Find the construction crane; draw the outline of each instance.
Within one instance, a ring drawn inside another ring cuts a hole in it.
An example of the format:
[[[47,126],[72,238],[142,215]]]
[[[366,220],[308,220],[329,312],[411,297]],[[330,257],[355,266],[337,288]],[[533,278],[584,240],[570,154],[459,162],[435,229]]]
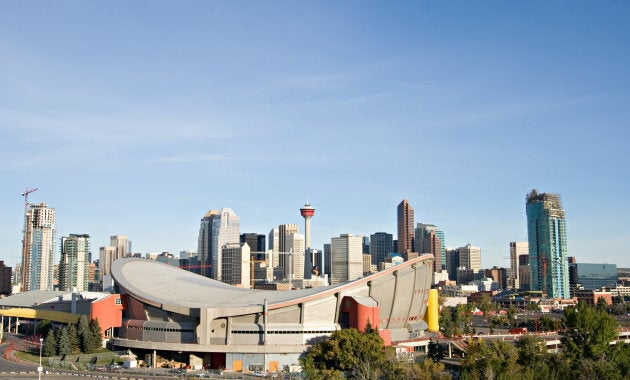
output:
[[[28,224],[29,222],[29,217],[27,216],[28,208],[29,204],[28,199],[29,194],[34,192],[38,190],[38,188],[30,189],[27,187],[21,195],[25,198],[24,221],[25,221],[24,228],[24,234],[22,242],[22,257],[21,272],[22,270],[21,279],[21,290],[23,291],[27,290],[29,280],[30,256],[29,252],[31,241],[31,229]]]
[[[22,192],[21,196],[25,197],[25,215],[28,210],[28,206],[29,204],[28,200],[29,194],[39,190],[38,188],[30,189],[27,187],[23,193]]]

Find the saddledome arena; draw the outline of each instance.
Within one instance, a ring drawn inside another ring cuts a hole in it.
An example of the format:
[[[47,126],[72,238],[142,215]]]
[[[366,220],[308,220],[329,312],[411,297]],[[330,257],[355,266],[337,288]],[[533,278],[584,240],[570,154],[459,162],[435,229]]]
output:
[[[298,363],[298,357],[317,341],[329,336],[335,330],[353,327],[363,329],[368,322],[377,329],[387,344],[421,336],[427,325],[423,320],[431,283],[433,255],[423,255],[358,280],[332,286],[283,291],[244,289],[213,280],[173,266],[146,259],[128,258],[115,261],[112,266],[112,275],[123,302],[123,324],[111,340],[114,349],[130,349],[134,354],[153,357],[154,362],[156,355],[197,367],[237,370],[262,370],[275,371]]]

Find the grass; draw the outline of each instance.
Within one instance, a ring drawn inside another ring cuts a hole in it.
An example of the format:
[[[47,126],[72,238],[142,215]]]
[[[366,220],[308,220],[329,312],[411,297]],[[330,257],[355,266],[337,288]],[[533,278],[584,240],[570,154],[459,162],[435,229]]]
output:
[[[14,353],[15,357],[21,360],[28,361],[35,363],[39,363],[39,355],[36,355],[29,352],[19,351],[16,350]]]

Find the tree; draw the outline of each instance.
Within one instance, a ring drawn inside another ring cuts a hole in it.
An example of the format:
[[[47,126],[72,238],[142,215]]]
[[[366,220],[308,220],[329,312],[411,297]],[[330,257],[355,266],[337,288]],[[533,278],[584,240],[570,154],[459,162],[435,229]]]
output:
[[[605,298],[603,297],[599,297],[597,300],[597,308],[600,310],[607,310],[608,304]]]
[[[431,360],[425,360],[420,363],[415,363],[411,365],[408,372],[402,376],[398,377],[401,379],[428,380],[450,380],[451,376],[445,371],[445,367],[443,363],[437,363]]]
[[[435,342],[430,339],[429,343],[428,344],[427,354],[428,358],[437,363],[437,362],[441,361],[444,357],[444,355],[443,351],[438,342]]]
[[[89,333],[85,349],[86,349],[85,353],[90,353],[94,352],[99,349],[102,345],[102,331],[98,322],[98,318],[90,321],[89,326]]]
[[[49,331],[54,329],[54,327],[51,321],[49,320],[44,320],[40,321],[39,326],[37,330],[40,336],[45,337],[47,336]]]
[[[530,370],[534,373],[544,373],[546,370],[546,364],[550,357],[550,354],[547,349],[545,340],[539,337],[532,335],[523,335],[516,345],[517,347],[518,356],[517,363],[525,369]]]
[[[59,355],[65,355],[70,354],[72,353],[72,349],[70,339],[67,328],[62,328],[58,330],[60,331],[59,332],[57,344],[58,352]]]
[[[486,344],[483,340],[470,340],[468,346],[465,357],[462,361],[462,367],[464,374],[463,378],[478,379],[486,379],[491,380],[499,378],[518,378],[521,368],[517,363],[518,357],[516,348],[510,343],[502,341],[494,341],[490,344]]]
[[[42,354],[47,357],[49,357],[57,355],[57,341],[56,334],[54,329],[49,329],[43,343]]]
[[[75,324],[69,324],[67,329],[71,348],[72,352],[79,351],[80,351],[80,339],[78,335],[77,328]]]
[[[349,378],[362,379],[376,379],[389,376],[397,370],[395,354],[393,347],[386,347],[378,332],[361,333],[354,329],[344,329],[333,332],[330,338],[318,343],[300,357],[300,363],[307,377],[312,380]]]
[[[453,314],[453,321],[455,325],[455,335],[466,335],[470,333],[470,324],[472,319],[471,310],[471,306],[467,304],[460,304],[455,307]]]
[[[510,324],[514,325],[515,323],[517,312],[517,311],[516,307],[512,304],[511,303],[507,309],[507,317],[509,321]]]
[[[452,337],[455,333],[455,325],[453,321],[453,317],[452,315],[453,311],[453,307],[444,307],[440,314],[439,324],[443,335],[447,337]]]
[[[77,331],[80,342],[80,348],[83,353],[89,353],[90,349],[90,329],[88,317],[82,314],[79,319],[78,324]]]
[[[483,312],[484,318],[488,318],[488,313],[496,309],[496,305],[491,296],[487,293],[482,293],[478,300],[475,303],[477,307],[478,308]]]
[[[572,307],[565,309],[562,320],[566,329],[563,333],[562,343],[564,347],[564,354],[575,364],[581,359],[599,359],[611,352],[611,347],[609,343],[616,338],[619,326],[615,318],[603,310],[588,306],[582,302],[579,302],[576,307]]]

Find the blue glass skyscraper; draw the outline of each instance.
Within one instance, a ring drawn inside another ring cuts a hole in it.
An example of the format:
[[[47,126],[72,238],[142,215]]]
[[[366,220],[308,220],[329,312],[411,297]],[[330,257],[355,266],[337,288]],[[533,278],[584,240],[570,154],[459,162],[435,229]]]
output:
[[[559,194],[539,193],[533,189],[527,196],[526,207],[531,277],[530,289],[541,291],[551,298],[570,298],[567,242],[566,237],[566,221],[565,212],[561,207]]]

